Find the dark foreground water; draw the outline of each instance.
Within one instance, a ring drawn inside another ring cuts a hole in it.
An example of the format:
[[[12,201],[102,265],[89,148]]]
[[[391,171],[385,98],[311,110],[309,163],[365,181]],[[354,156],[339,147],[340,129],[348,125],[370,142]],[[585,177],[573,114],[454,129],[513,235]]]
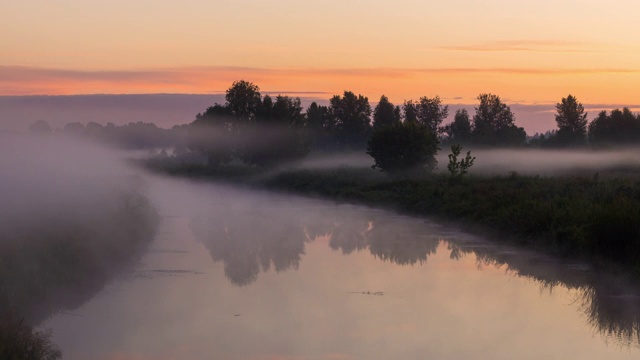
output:
[[[114,281],[77,310],[55,314],[40,326],[53,329],[53,341],[61,347],[66,359],[140,360],[155,359],[639,359],[640,299],[637,290],[619,279],[594,273],[583,264],[560,262],[542,255],[502,245],[424,219],[408,217],[380,210],[194,182],[156,179],[149,183],[148,192],[164,218],[156,240],[135,270]]]

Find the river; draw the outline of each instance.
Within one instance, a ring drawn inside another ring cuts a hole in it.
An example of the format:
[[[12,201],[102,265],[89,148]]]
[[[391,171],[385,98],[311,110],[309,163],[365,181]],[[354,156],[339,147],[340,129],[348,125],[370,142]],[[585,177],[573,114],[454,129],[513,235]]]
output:
[[[164,219],[154,241],[135,269],[112,281],[78,309],[56,313],[39,326],[53,330],[52,340],[63,350],[65,359],[137,360],[152,359],[616,359],[639,359],[640,355],[640,292],[617,277],[595,272],[587,265],[554,259],[539,253],[502,244],[427,219],[404,216],[383,210],[201,182],[151,177],[145,190]]]

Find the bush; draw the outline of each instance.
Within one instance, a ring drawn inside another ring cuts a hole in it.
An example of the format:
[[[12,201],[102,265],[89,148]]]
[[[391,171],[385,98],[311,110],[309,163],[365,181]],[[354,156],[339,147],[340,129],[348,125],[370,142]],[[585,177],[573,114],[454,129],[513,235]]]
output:
[[[396,175],[398,174],[430,172],[437,167],[437,161],[435,155],[439,149],[437,136],[427,126],[414,122],[405,122],[393,124],[375,129],[368,143],[367,154],[371,155],[375,161],[373,168],[379,168],[381,171]]]
[[[23,323],[8,318],[0,319],[0,358],[7,360],[53,360],[60,359],[62,355],[61,351],[50,341],[51,331],[35,331]]]

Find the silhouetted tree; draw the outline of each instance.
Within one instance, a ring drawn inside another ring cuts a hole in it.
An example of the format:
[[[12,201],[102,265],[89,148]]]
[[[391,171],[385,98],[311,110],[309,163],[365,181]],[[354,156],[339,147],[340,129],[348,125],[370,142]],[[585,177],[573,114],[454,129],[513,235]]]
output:
[[[234,124],[233,116],[229,108],[220,104],[216,104],[206,109],[205,113],[200,113],[196,115],[196,119],[190,124],[187,137],[187,145],[190,150],[198,152],[207,158],[208,165],[214,167],[228,163],[232,160],[236,145],[237,147],[236,138],[237,130]]]
[[[318,105],[316,102],[312,102],[306,110],[306,124],[308,129],[309,129],[312,140],[312,146],[317,150],[327,150],[331,145],[330,138],[330,134],[335,128],[335,124],[327,106]]]
[[[409,100],[404,102],[402,108],[404,122],[417,122],[418,120],[417,107],[417,103],[414,103],[413,100]]]
[[[429,127],[434,134],[438,134],[440,131],[440,125],[444,119],[448,116],[448,106],[441,103],[441,99],[437,96],[433,98],[429,98],[425,96],[420,98],[419,102],[416,105],[416,110],[417,120],[423,124]]]
[[[615,109],[609,114],[605,111],[600,112],[596,118],[590,123],[588,128],[589,142],[593,145],[618,144],[628,144],[640,141],[640,115],[635,115],[626,107],[621,110]]]
[[[557,138],[558,145],[575,145],[584,144],[586,139],[587,121],[587,115],[582,104],[574,97],[572,95],[568,95],[568,97],[562,99],[561,103],[557,103],[556,106],[557,114],[554,116],[558,127]]]
[[[379,102],[374,109],[374,113],[373,117],[374,121],[373,125],[375,129],[376,128],[382,126],[390,125],[401,121],[400,114],[400,107],[396,107],[390,102],[386,96],[382,95]]]
[[[47,122],[43,120],[39,120],[32,123],[29,127],[29,131],[32,133],[37,133],[41,134],[50,133],[52,132],[52,130],[48,122]]]
[[[454,121],[443,128],[443,132],[447,135],[449,142],[455,142],[461,144],[469,142],[471,135],[471,124],[469,115],[466,109],[458,109],[454,117]]]
[[[231,114],[237,119],[250,120],[254,120],[256,114],[262,103],[261,96],[258,86],[250,82],[241,80],[233,83],[231,87],[226,92],[226,107]]]
[[[345,91],[342,97],[335,95],[330,100],[330,104],[329,111],[335,122],[335,139],[339,148],[348,149],[355,149],[364,148],[371,131],[371,115],[372,111],[367,97],[360,95],[356,96],[353,92]]]
[[[274,104],[271,116],[276,121],[292,126],[305,127],[305,118],[302,112],[301,100],[298,97],[294,98],[287,96],[278,95]]]
[[[68,134],[81,135],[83,135],[85,130],[85,125],[81,123],[77,122],[72,122],[74,123],[68,123],[64,126],[63,131]]]
[[[471,152],[468,150],[466,155],[462,160],[458,160],[462,147],[459,145],[452,145],[451,148],[452,153],[448,155],[449,163],[447,167],[453,179],[458,179],[468,173],[469,168],[473,165],[476,158],[471,156]]]
[[[415,122],[410,122],[404,121],[385,126],[377,127],[374,131],[368,143],[367,153],[373,157],[375,162],[374,168],[379,168],[381,171],[393,174],[419,173],[420,172],[431,171],[436,167],[437,163],[435,156],[438,150],[438,140],[436,135],[432,132],[428,126]]]
[[[216,104],[208,109],[204,114],[198,114],[191,127],[189,147],[207,156],[209,165],[215,167],[229,162],[235,158],[249,165],[256,165],[264,167],[272,166],[281,162],[293,160],[306,155],[309,149],[309,142],[305,127],[305,117],[302,113],[301,99],[278,95],[275,99],[268,95],[261,97],[258,86],[246,81],[237,81],[227,91],[225,105]]]
[[[491,94],[481,94],[477,97],[480,102],[479,106],[475,108],[476,112],[473,118],[473,126],[472,135],[474,142],[485,145],[522,145],[526,140],[526,133],[523,128],[518,128],[515,124],[515,117],[508,106],[501,101],[499,96]]]

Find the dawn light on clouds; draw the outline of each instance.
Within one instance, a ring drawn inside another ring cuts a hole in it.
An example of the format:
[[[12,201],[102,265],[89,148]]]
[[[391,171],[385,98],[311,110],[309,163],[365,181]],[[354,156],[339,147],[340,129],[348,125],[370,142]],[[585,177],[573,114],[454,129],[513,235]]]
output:
[[[394,101],[436,95],[472,103],[479,92],[493,92],[522,103],[553,103],[571,91],[588,103],[635,103],[640,89],[640,33],[635,16],[640,8],[640,3],[633,1],[481,1],[463,0],[442,2],[420,1],[220,1],[70,1],[6,2],[0,5],[0,95],[120,93],[204,93],[221,92],[235,79],[242,77],[260,84],[262,89],[339,93],[347,88],[377,99],[383,92]]]

